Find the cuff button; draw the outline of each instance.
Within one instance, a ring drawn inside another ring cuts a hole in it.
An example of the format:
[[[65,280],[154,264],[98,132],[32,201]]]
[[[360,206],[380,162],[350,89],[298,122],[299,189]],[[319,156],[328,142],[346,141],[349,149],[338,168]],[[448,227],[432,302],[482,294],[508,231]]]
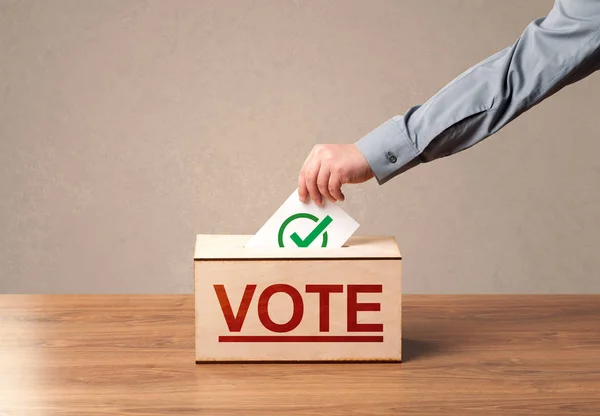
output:
[[[397,157],[392,153],[391,152],[387,152],[386,156],[387,156],[388,161],[392,163],[396,163],[397,161]]]

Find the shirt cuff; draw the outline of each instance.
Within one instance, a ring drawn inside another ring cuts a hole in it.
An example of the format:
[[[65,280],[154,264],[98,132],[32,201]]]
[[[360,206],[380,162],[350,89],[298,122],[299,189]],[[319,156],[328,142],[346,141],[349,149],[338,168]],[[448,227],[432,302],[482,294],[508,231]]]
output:
[[[397,175],[408,170],[416,166],[420,163],[417,150],[414,144],[409,138],[401,123],[400,117],[393,117],[382,124],[356,142],[354,143],[366,159],[374,173],[377,182],[381,185]]]

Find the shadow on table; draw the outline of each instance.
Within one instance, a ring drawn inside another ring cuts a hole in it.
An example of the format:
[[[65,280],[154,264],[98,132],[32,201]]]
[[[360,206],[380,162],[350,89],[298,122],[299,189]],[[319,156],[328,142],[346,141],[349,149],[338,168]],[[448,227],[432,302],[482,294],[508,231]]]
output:
[[[406,338],[402,338],[402,362],[408,362],[423,358],[427,356],[434,355],[441,351],[440,346],[433,342],[429,341],[422,341]]]

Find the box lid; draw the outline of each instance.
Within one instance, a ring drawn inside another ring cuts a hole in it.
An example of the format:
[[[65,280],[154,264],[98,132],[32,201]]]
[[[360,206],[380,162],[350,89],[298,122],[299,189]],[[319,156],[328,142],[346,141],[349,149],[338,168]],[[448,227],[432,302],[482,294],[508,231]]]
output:
[[[288,260],[293,259],[337,259],[341,258],[348,259],[401,259],[401,255],[394,236],[352,236],[343,247],[339,248],[246,248],[245,245],[252,235],[210,235],[202,234],[196,236],[195,260],[217,260],[234,259],[241,260],[274,259]]]

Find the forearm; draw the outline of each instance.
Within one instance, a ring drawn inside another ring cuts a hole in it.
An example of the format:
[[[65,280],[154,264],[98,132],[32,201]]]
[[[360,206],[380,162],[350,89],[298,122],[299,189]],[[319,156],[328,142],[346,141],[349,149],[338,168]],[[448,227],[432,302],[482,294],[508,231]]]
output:
[[[583,78],[600,68],[600,0],[559,0],[546,18],[533,21],[514,44],[472,67],[446,86],[423,105],[412,107],[406,114],[392,118],[355,143],[371,166],[380,184],[417,165],[464,150],[490,136],[521,114],[566,86]]]

